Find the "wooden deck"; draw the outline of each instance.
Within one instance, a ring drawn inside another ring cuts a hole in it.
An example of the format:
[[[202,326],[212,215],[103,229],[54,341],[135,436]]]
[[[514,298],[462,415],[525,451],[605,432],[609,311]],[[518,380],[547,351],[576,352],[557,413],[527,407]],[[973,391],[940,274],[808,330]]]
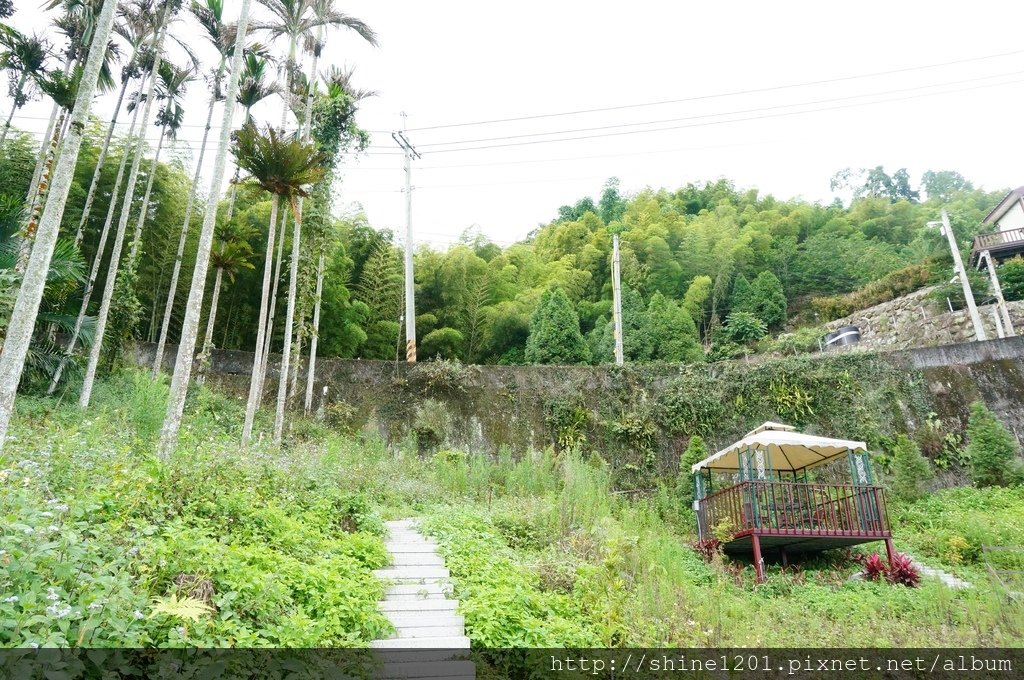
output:
[[[723,541],[724,551],[734,554],[753,554],[758,561],[762,552],[811,552],[882,540],[887,542],[887,550],[892,537],[884,489],[878,486],[839,484],[764,481],[745,481],[715,492],[698,502],[698,520],[702,537],[724,535],[731,537]]]
[[[987,234],[981,234],[975,238],[970,259],[972,265],[977,266],[980,257],[983,252],[988,251],[996,262],[1004,260],[1024,253],[1024,228],[1019,228],[1003,231],[999,231]]]

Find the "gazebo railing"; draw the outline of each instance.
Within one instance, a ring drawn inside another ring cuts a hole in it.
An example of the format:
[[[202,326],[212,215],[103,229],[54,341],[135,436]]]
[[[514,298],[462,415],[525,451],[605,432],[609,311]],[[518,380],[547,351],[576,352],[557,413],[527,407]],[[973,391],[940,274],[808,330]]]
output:
[[[776,535],[826,535],[861,537],[888,535],[890,531],[884,488],[877,486],[769,481],[745,481],[711,494],[697,503],[702,538],[714,535],[718,526],[734,536],[754,532]]]

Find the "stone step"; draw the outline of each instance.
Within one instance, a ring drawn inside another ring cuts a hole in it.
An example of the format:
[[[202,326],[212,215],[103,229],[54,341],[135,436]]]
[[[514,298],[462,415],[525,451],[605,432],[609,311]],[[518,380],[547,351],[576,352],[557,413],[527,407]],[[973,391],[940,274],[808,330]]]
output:
[[[397,663],[443,661],[456,660],[466,660],[470,653],[464,649],[388,649],[373,653],[374,657],[379,664],[390,664]]]
[[[383,579],[407,579],[411,580],[448,578],[450,575],[448,569],[442,566],[397,566],[374,570],[374,575]]]
[[[427,610],[425,611],[392,611],[384,612],[386,617],[396,629],[401,638],[401,632],[409,628],[436,628],[459,627],[464,626],[464,620],[462,616],[451,611],[443,611]]]
[[[464,626],[460,623],[456,625],[434,626],[413,626],[398,628],[395,633],[395,637],[399,639],[420,638],[442,638],[455,637],[464,635]]]
[[[448,577],[394,577],[389,579],[389,583],[396,585],[441,585],[450,587],[451,583]]]
[[[408,542],[417,543],[424,543],[431,539],[428,539],[418,532],[402,531],[389,531],[385,539],[386,543]]]
[[[444,567],[444,562],[441,556],[435,553],[429,552],[416,552],[412,553],[393,553],[392,558],[392,566],[435,566]]]
[[[440,634],[434,637],[394,638],[372,641],[369,647],[379,649],[408,650],[417,649],[440,650],[470,649],[470,640],[464,635],[448,635]]]
[[[379,608],[382,612],[443,611],[455,612],[458,602],[455,600],[441,599],[440,597],[436,599],[425,599],[385,600],[379,603]]]
[[[412,600],[422,600],[443,599],[452,592],[452,587],[449,583],[443,582],[435,582],[424,584],[399,584],[390,586],[386,592],[385,601]]]
[[[386,542],[385,547],[391,554],[417,553],[435,553],[438,546],[434,543],[423,541],[421,542],[395,542],[397,543]]]
[[[385,663],[374,677],[393,679],[445,678],[475,678],[475,664],[470,661],[443,660],[439,661],[413,661],[393,663]]]
[[[415,526],[419,521],[415,518],[408,518],[406,519],[385,521],[384,524],[388,527],[408,527]]]

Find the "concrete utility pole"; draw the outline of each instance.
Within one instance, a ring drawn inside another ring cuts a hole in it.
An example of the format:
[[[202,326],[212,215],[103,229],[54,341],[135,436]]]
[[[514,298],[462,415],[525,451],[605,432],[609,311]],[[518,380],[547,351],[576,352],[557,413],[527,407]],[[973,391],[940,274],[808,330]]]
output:
[[[953,232],[951,228],[947,211],[944,208],[941,212],[941,231],[947,238],[953,259],[956,271],[960,279],[969,313],[975,330],[977,340],[983,341],[987,338],[973,295],[971,288]]]
[[[624,364],[623,347],[620,268],[619,245],[619,239],[618,234],[613,234],[612,272],[613,298],[614,342],[614,352],[616,365],[620,366]]]
[[[406,337],[406,359],[408,363],[416,363],[416,342],[414,288],[413,255],[412,210],[412,189],[411,181],[412,159],[421,157],[409,140],[405,136],[407,114],[402,111],[403,127],[402,131],[392,133],[392,137],[405,153],[404,158],[406,205],[406,215],[407,225],[405,251],[405,315]]]
[[[981,257],[985,260],[995,296],[997,300],[997,306],[1002,317],[1002,324],[1006,335],[1011,337],[1016,335],[1005,299],[1000,285],[995,267],[995,264],[989,250],[986,250],[981,253]]]

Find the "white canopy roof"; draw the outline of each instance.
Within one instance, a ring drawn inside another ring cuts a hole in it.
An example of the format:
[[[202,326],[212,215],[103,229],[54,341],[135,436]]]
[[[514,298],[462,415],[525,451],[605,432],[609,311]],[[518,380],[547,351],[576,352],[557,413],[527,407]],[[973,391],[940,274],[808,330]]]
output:
[[[770,422],[766,422],[749,433],[742,439],[710,456],[692,467],[693,472],[703,469],[709,469],[733,471],[739,470],[739,453],[751,449],[768,451],[770,464],[772,470],[794,471],[819,465],[850,451],[866,451],[866,444],[861,441],[844,440],[815,436],[798,432],[791,426]]]

